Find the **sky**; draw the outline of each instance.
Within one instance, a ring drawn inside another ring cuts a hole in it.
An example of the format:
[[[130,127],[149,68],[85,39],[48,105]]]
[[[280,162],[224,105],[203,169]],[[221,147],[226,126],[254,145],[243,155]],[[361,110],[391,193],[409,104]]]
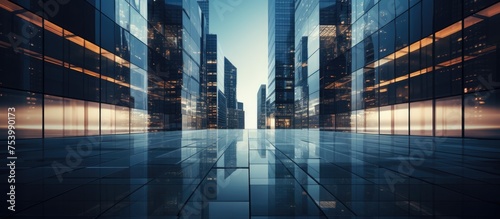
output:
[[[218,35],[218,42],[222,49],[224,54],[237,68],[237,100],[244,103],[246,129],[257,129],[257,93],[261,84],[267,84],[268,65],[267,48],[268,43],[267,28],[268,19],[267,6],[267,0],[210,0],[210,33]]]

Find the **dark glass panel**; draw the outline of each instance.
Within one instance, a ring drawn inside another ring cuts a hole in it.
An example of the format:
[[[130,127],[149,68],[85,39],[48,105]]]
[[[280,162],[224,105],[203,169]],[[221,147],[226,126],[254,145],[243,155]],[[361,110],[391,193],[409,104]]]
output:
[[[101,20],[101,47],[108,51],[112,52],[115,51],[115,36],[114,38],[115,30],[115,26],[114,22],[110,19],[102,15]],[[105,2],[111,2],[109,1],[102,1]]]
[[[84,73],[77,71],[69,69],[65,69],[64,78],[64,96],[79,99],[83,99],[84,97],[84,86],[83,81],[84,77]]]
[[[434,28],[433,17],[434,12],[433,7],[434,7],[433,4],[434,0],[422,0],[422,34],[423,36],[427,36],[433,33]]]
[[[395,49],[396,51],[407,46],[408,46],[409,36],[409,25],[408,12],[405,13],[396,18],[396,24],[395,22],[396,28],[396,42],[395,40],[396,45]]]
[[[115,50],[112,51],[118,56],[128,61],[130,60],[130,43],[131,37],[130,33],[116,24],[115,25]]]
[[[383,26],[394,19],[395,17],[395,5],[394,0],[380,0],[379,4],[378,2],[379,10],[379,27],[381,27]]]
[[[114,20],[115,16],[115,0],[101,0],[101,9],[102,13],[108,17],[109,18]]]
[[[462,18],[462,0],[448,0],[446,1],[433,1],[434,3],[434,29],[436,31],[440,30],[458,21]],[[423,14],[426,15],[427,17],[427,14]]]
[[[395,23],[396,22],[392,21],[379,30],[379,47],[380,57],[384,57],[394,52],[395,48]]]
[[[408,102],[409,99],[408,94],[409,93],[408,80],[402,80],[404,81],[396,82],[395,85],[395,103],[401,103]]]
[[[92,5],[85,3],[83,6],[83,13],[85,17],[84,22],[83,33],[82,37],[98,45],[100,45],[100,41],[101,35],[100,36],[101,27],[100,29],[101,17],[101,13],[92,6]],[[106,0],[104,1],[108,1],[110,0]]]
[[[433,74],[432,72],[428,72],[428,73],[423,74],[410,78],[409,93],[410,91],[410,99],[411,101],[427,99],[432,98],[433,92],[433,77],[432,79]]]
[[[43,30],[35,24],[22,19],[18,16],[13,16],[1,8],[0,35],[0,42],[10,46],[2,46],[0,49],[0,86],[30,91],[42,92],[43,72],[42,50],[43,48]],[[33,18],[33,22],[41,22],[40,18],[27,13],[23,15],[29,18]]]
[[[380,82],[379,94],[380,100],[380,106],[383,106],[394,103],[394,99],[395,91],[394,83],[391,83],[391,80],[394,79],[394,61],[389,59],[390,60],[384,60],[386,63],[378,67],[379,78]]]
[[[457,65],[446,67],[440,68],[435,70],[435,96],[440,97],[461,94],[462,92],[462,71],[461,64]]]
[[[375,69],[365,68],[364,71],[364,81],[363,79],[364,84],[363,86],[364,92],[363,97],[364,105],[367,109],[368,108],[378,107],[378,89],[375,88],[375,85],[378,84],[378,78],[377,78],[375,73]]]
[[[398,16],[408,10],[408,1],[410,0],[395,0],[395,4],[396,16]]]
[[[498,2],[498,0],[463,0],[464,4],[464,16],[468,16],[481,10],[493,4]]]
[[[409,16],[410,25],[409,26],[409,42],[412,43],[422,38],[422,19],[423,15],[422,14],[421,3],[419,3],[410,9]]]
[[[96,102],[100,100],[100,79],[96,77],[85,75],[83,79],[84,93],[84,99],[92,101],[96,101]]]
[[[92,20],[96,17],[84,13],[84,9],[88,9],[88,4],[84,1],[79,0],[81,1],[68,1],[68,3],[64,5],[64,8],[67,8],[69,12],[68,16],[65,17],[66,25],[66,29],[70,30],[70,31],[79,36],[85,36],[85,28],[84,22],[90,20],[88,19]],[[62,10],[64,10],[63,7]]]
[[[64,94],[64,75],[65,69],[63,66],[50,63],[46,62],[44,65],[44,92],[47,94],[63,96]]]

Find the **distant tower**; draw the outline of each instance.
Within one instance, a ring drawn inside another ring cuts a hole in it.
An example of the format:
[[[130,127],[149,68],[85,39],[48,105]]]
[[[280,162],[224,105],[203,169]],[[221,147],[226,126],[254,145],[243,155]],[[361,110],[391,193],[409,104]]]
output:
[[[257,95],[257,128],[260,129],[266,129],[266,85],[264,84],[262,84],[259,89]]]
[[[269,4],[268,11],[269,15],[268,28],[268,43],[269,55],[268,59],[269,63],[268,79],[267,100],[269,102],[268,109],[268,119],[270,128],[293,128],[294,120],[294,66],[295,46],[294,41],[295,33],[294,29],[295,23],[295,0],[269,0]]]
[[[227,101],[227,117],[228,121],[227,123],[228,129],[238,129],[238,121],[237,102],[237,98],[236,100],[237,94],[237,70],[235,66],[226,58],[224,60],[224,93],[226,97]]]

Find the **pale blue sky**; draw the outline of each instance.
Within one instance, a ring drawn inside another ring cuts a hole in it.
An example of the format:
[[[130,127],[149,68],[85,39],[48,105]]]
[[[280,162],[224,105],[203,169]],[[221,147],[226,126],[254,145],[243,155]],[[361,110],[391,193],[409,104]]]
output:
[[[238,68],[237,85],[237,100],[244,103],[246,126],[247,129],[257,129],[257,93],[261,84],[267,84],[268,65],[267,50],[268,39],[267,32],[268,13],[267,12],[267,0],[210,0],[210,32],[218,35],[218,41],[221,45],[225,56]]]

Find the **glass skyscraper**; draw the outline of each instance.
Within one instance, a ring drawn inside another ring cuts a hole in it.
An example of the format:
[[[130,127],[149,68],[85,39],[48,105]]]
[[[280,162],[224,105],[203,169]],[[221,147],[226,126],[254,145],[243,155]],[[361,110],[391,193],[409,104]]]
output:
[[[42,4],[32,4],[28,1],[1,1],[2,23],[2,40],[0,85],[2,104],[13,103],[11,107],[17,106],[22,115],[31,115],[26,118],[18,118],[25,125],[27,129],[20,129],[19,138],[53,137],[116,134],[162,130],[201,129],[206,127],[207,122],[205,57],[204,48],[206,41],[202,36],[209,31],[197,1],[121,1],[76,1],[64,2],[49,10]]]
[[[500,99],[497,90],[500,86],[498,72],[500,59],[498,45],[500,41],[500,32],[494,31],[500,18],[500,4],[495,1],[475,1],[471,0],[437,1],[422,0],[408,1],[380,0],[382,1],[353,1],[351,19],[352,35],[351,58],[347,75],[326,86],[342,87],[339,92],[347,94],[344,98],[350,98],[350,107],[336,112],[336,130],[346,130],[362,133],[487,138],[497,138],[500,131],[500,121],[494,112],[498,111]],[[343,92],[345,86],[349,86],[350,92]]]
[[[208,31],[207,33],[209,33],[210,29],[210,15],[209,4],[209,0],[198,0],[198,3],[203,14],[205,15],[206,23],[207,24],[206,27]]]
[[[490,114],[497,109],[498,63],[497,44],[500,36],[497,32],[491,31],[498,15],[498,1],[400,1],[394,0],[348,1],[322,0],[318,1],[296,1],[295,28],[296,33],[295,40],[296,49],[295,62],[295,127],[377,134],[494,138],[499,131],[498,121]]]
[[[238,129],[245,129],[245,118],[244,103],[242,102],[238,102],[237,112],[238,116]]]
[[[237,87],[237,68],[233,65],[229,59],[224,58],[224,93],[226,97],[227,101],[227,123],[228,129],[238,129],[238,120],[237,99],[237,91],[236,93]]]
[[[200,77],[202,38],[202,20],[201,11],[196,1],[187,1],[167,0],[165,1],[151,1],[152,6],[150,15],[150,21],[154,24],[153,28],[157,27],[164,28],[165,38],[161,39],[163,48],[159,50],[165,53],[165,57],[166,61],[162,63],[166,67],[160,68],[161,74],[165,75],[164,79],[171,84],[167,88],[165,98],[167,106],[165,109],[166,130],[179,130],[202,129],[202,113],[206,113],[200,107]]]
[[[227,116],[228,118],[227,114],[228,116],[227,100],[225,95],[219,88],[217,91],[217,128],[220,129],[227,129],[228,127],[228,121]]]
[[[263,84],[259,87],[259,89],[257,93],[257,128],[260,129],[266,129],[266,86],[267,85]]]
[[[295,25],[295,45],[296,50],[295,57],[295,128],[311,128],[332,129],[334,120],[334,114],[335,104],[334,100],[335,92],[334,87],[329,85],[340,75],[345,74],[347,54],[346,52],[349,47],[350,29],[349,30],[350,13],[349,8],[351,2],[338,0],[318,0],[312,1],[296,0]]]
[[[207,91],[208,119],[208,129],[222,129],[227,128],[227,104],[226,95],[224,94],[225,86],[224,87],[225,81],[224,63],[225,59],[222,50],[217,40],[217,35],[213,34],[208,34],[207,37]]]
[[[228,108],[232,109],[236,109],[237,107],[237,89],[236,91],[237,85],[237,68],[232,64],[230,60],[225,57],[224,60],[224,92],[226,96],[227,100],[227,104]]]
[[[148,51],[156,51],[151,47],[153,43],[148,37],[147,28],[148,10],[152,10],[146,1],[74,1],[63,2],[56,7],[42,8],[43,4],[33,4],[28,1],[1,1],[0,6],[1,21],[0,74],[0,104],[4,107],[15,107],[19,115],[18,138],[42,138],[144,132],[148,130],[148,112],[151,116],[151,126],[162,130],[164,123],[156,108],[148,108],[151,102],[165,103],[162,99],[148,99],[148,88],[161,84],[153,93],[163,93],[162,88],[170,86],[170,82],[159,78],[150,78],[155,69],[150,61],[155,54]]]
[[[268,15],[268,74],[268,89],[267,98],[268,104],[267,109],[268,125],[272,128],[293,128],[294,112],[294,64],[295,48],[294,39],[295,33],[294,28],[295,0],[269,0]]]

